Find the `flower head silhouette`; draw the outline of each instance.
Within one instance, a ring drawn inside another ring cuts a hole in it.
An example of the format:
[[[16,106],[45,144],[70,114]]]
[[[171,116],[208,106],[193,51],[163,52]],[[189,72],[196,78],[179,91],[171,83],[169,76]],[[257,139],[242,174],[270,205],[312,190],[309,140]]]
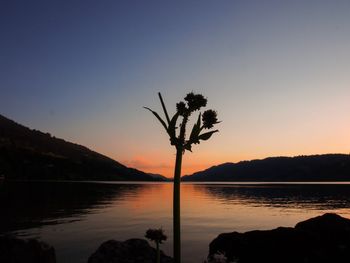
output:
[[[192,92],[190,93],[188,93],[184,99],[187,103],[189,111],[192,112],[198,110],[202,107],[205,107],[207,103],[207,100],[203,95],[199,94],[195,94]]]
[[[167,237],[164,233],[163,229],[161,228],[159,229],[148,229],[146,232],[145,236],[146,238],[152,240],[150,241],[158,242],[160,244],[164,241],[168,240],[167,239]]]
[[[207,110],[202,114],[203,127],[207,129],[213,128],[214,125],[218,123],[219,123],[217,117],[217,112],[213,110]]]

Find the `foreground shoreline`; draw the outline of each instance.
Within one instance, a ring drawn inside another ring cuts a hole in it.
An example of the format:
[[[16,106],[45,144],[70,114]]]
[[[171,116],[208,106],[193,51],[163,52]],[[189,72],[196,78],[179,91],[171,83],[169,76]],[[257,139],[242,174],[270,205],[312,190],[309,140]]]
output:
[[[336,263],[349,262],[350,258],[350,219],[331,213],[327,213],[321,216],[314,217],[298,223],[294,227],[280,227],[270,230],[255,230],[243,233],[236,232],[219,234],[209,245],[208,262],[216,262],[216,255],[221,254],[221,260],[227,259],[219,262],[234,262],[238,260],[243,263],[264,262],[291,262],[296,263],[308,262],[312,263],[321,262],[332,262]],[[108,263],[113,262],[124,263],[129,262],[141,263],[152,262],[155,255],[155,250],[144,239],[130,239],[123,242],[111,240],[102,243],[98,249],[89,257],[87,263]],[[24,263],[28,262],[49,263],[56,263],[55,249],[44,242],[33,239],[24,240],[9,236],[0,236],[0,262],[13,262]],[[172,259],[163,253],[161,262],[171,263]]]

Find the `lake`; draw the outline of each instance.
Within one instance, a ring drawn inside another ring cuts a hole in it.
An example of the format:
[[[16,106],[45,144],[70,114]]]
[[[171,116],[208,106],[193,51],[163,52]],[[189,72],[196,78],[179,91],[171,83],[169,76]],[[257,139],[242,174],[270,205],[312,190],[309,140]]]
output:
[[[58,263],[86,263],[89,255],[95,251],[102,242],[113,239],[122,241],[131,238],[142,238],[148,228],[163,227],[169,239],[160,247],[167,254],[172,256],[172,183],[137,183],[83,182],[0,182],[0,234],[10,233],[23,237],[37,237],[55,247]],[[328,212],[335,212],[350,219],[350,184],[344,183],[327,184],[323,183],[296,183],[292,184],[272,183],[183,183],[181,187],[182,253],[184,263],[201,262],[207,257],[209,242],[222,232],[245,231],[257,229],[269,229],[281,226],[294,226],[297,222]]]

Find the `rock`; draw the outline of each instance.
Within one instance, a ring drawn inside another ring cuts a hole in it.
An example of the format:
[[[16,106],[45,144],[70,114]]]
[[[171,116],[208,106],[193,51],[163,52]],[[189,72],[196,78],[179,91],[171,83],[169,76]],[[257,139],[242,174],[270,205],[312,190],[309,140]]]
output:
[[[41,241],[34,239],[20,239],[12,237],[0,236],[0,262],[13,263],[29,263],[33,262],[38,263],[56,263],[55,250],[53,247]]]
[[[299,223],[293,228],[280,227],[276,229],[263,231],[252,231],[244,233],[233,232],[221,234],[210,243],[208,259],[212,259],[216,253],[224,253],[229,262],[234,261],[241,263],[265,262],[274,263],[321,263],[325,262],[340,263],[350,262],[350,220],[335,214],[325,214],[322,216],[316,217]]]
[[[112,240],[107,241],[102,244],[88,259],[88,263],[155,263],[156,259],[156,249],[150,246],[146,240],[142,239],[130,239],[123,242]],[[160,255],[161,263],[173,263],[173,259],[171,257],[167,256],[160,250]]]

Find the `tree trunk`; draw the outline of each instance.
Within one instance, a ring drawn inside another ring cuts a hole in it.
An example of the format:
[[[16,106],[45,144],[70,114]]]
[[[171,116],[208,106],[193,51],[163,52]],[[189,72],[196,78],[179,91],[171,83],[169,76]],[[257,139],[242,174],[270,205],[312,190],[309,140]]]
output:
[[[174,263],[181,263],[181,238],[180,231],[181,233],[180,222],[180,186],[181,174],[181,170],[183,151],[182,149],[177,149],[176,158],[174,177],[173,201],[173,243]]]

